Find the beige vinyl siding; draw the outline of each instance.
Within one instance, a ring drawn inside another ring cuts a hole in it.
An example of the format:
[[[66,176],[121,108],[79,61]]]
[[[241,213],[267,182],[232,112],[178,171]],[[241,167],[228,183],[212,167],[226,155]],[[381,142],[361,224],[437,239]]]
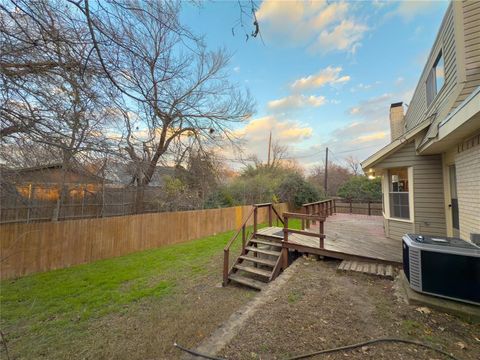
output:
[[[474,1],[467,1],[463,2],[463,17],[464,35],[465,57],[465,64],[466,78],[461,91],[454,105],[455,108],[472,93],[474,89],[480,86],[480,1],[476,0]]]
[[[443,20],[441,27],[431,51],[429,58],[426,64],[416,88],[405,117],[405,127],[407,131],[411,129],[428,118],[443,119],[451,111],[456,95],[452,96],[455,92],[457,84],[457,69],[455,47],[455,32],[453,10],[452,4],[450,4]],[[428,108],[427,109],[426,90],[426,82],[428,75],[434,64],[441,50],[444,58],[445,68],[445,81],[444,85]]]
[[[415,149],[415,142],[411,141],[387,158],[374,167],[384,169],[400,167],[413,167],[413,192],[414,202],[413,206],[414,210],[414,224],[389,219],[386,229],[387,236],[394,238],[400,239],[399,232],[403,232],[402,236],[406,231],[426,234],[429,235],[446,236],[446,230],[444,206],[444,198],[442,160],[441,155],[427,155],[421,156],[416,154]]]
[[[455,158],[455,162],[457,178],[457,191],[459,207],[460,233],[460,237],[465,240],[470,240],[470,233],[480,233],[480,135],[476,135],[473,139],[473,146],[456,154]]]
[[[413,229],[412,223],[398,221],[390,219],[388,219],[388,228],[389,232],[387,236],[394,239],[398,239],[400,240],[403,236],[403,235],[408,233],[412,233],[416,232]]]

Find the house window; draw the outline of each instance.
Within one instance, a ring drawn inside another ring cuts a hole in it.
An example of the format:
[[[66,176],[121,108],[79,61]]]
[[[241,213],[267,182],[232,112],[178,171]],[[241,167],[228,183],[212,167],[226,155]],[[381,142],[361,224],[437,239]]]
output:
[[[390,216],[393,217],[403,219],[410,219],[409,200],[409,193],[408,168],[398,168],[389,170],[389,194],[390,212]]]
[[[427,107],[431,104],[437,94],[443,86],[445,82],[445,72],[444,59],[441,51],[436,59],[434,64],[428,75],[426,84],[427,100]]]

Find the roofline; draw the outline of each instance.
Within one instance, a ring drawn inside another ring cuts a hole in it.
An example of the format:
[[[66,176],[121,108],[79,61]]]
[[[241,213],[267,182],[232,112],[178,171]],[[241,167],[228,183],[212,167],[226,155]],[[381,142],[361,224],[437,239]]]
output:
[[[409,140],[426,128],[431,125],[431,121],[427,120],[428,121],[424,121],[408,131],[400,137],[390,143],[372,155],[361,163],[362,169],[370,168],[383,159],[392,153],[398,150],[398,148],[405,144]]]
[[[480,112],[480,85],[444,119],[438,124],[438,132],[435,138],[428,139],[420,144],[418,148],[419,153],[426,150],[431,146],[436,143],[443,140],[449,136],[463,124],[464,124],[471,118]]]

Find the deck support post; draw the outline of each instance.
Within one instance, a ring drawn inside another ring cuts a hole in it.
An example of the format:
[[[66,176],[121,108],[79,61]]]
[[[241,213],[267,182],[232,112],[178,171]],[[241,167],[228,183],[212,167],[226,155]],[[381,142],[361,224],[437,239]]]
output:
[[[320,248],[323,249],[324,247],[324,237],[323,239],[324,231],[324,221],[320,220],[319,223],[319,228],[320,240],[319,238]]]
[[[228,276],[229,258],[229,251],[228,249],[224,249],[224,257],[223,276],[223,281],[222,286],[227,286],[228,282]]]

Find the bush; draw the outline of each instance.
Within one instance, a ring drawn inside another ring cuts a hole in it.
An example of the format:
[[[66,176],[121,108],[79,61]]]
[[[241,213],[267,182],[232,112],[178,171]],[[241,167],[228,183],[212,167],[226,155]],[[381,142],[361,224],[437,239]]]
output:
[[[298,174],[292,174],[284,179],[280,185],[278,189],[278,196],[281,202],[287,202],[292,205],[296,207],[301,207],[305,203],[317,201],[321,199],[321,195],[319,191],[310,183],[304,180],[302,176]]]
[[[349,180],[340,187],[337,193],[337,195],[344,198],[349,200],[368,201],[380,201],[382,197],[381,186],[381,178],[369,179],[365,176],[352,176]]]

